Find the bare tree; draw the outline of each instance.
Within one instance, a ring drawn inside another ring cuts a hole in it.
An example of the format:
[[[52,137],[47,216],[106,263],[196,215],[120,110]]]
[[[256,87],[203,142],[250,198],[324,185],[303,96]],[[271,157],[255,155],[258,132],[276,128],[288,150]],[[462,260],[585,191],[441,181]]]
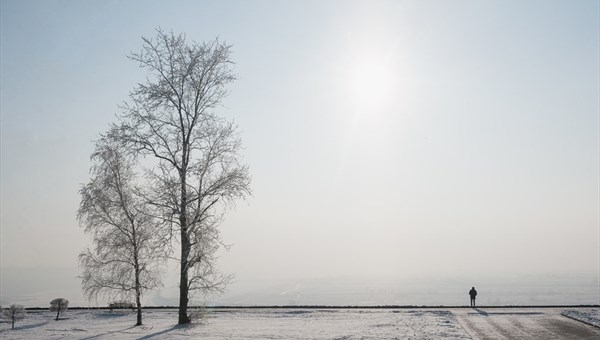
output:
[[[136,175],[133,168],[135,162],[116,149],[109,139],[104,138],[97,143],[96,150],[92,156],[95,163],[91,170],[92,178],[80,191],[82,199],[77,218],[85,228],[85,232],[91,235],[95,246],[93,250],[88,249],[79,255],[80,264],[83,269],[82,281],[84,290],[90,299],[96,298],[99,294],[114,297],[135,297],[137,308],[137,325],[142,325],[142,313],[141,296],[146,291],[160,286],[160,266],[166,254],[165,244],[160,234],[159,223],[149,213],[136,185]]]
[[[124,105],[119,124],[113,125],[108,135],[120,141],[123,147],[137,154],[153,156],[157,164],[146,172],[155,193],[147,198],[155,208],[155,215],[161,217],[181,246],[180,253],[175,256],[179,263],[180,269],[179,324],[191,322],[187,312],[190,291],[198,290],[204,293],[221,291],[229,279],[216,269],[215,252],[222,244],[217,226],[222,219],[225,208],[249,194],[250,179],[247,166],[240,163],[241,141],[233,123],[217,117],[213,111],[228,93],[226,86],[235,79],[230,58],[231,47],[216,40],[206,43],[188,43],[183,35],[176,35],[158,30],[155,39],[143,38],[143,49],[129,57],[149,72],[146,82],[139,84],[130,94],[130,101]]]
[[[65,311],[68,307],[69,300],[62,298],[58,298],[53,300],[50,303],[50,311],[55,311],[57,312],[55,320],[58,321],[61,311]]]
[[[3,316],[10,319],[11,321],[11,328],[14,329],[14,325],[16,320],[19,320],[24,318],[26,313],[24,308],[23,305],[13,304],[10,305],[10,306],[2,310]]]

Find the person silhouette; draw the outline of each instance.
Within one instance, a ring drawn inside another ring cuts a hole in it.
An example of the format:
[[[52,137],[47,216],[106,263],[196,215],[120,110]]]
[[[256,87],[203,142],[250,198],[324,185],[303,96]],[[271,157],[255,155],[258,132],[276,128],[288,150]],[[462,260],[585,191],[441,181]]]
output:
[[[471,307],[475,307],[475,301],[477,294],[477,292],[473,286],[469,292],[470,298],[470,303]]]

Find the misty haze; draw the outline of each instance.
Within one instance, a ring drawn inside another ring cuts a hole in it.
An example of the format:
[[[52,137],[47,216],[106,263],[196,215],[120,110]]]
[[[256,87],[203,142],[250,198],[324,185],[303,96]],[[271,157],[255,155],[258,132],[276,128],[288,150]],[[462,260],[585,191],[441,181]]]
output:
[[[596,1],[282,1],[163,1],[79,1],[1,0],[0,205],[0,337],[4,339],[138,338],[417,339],[587,339],[600,338],[600,4]]]

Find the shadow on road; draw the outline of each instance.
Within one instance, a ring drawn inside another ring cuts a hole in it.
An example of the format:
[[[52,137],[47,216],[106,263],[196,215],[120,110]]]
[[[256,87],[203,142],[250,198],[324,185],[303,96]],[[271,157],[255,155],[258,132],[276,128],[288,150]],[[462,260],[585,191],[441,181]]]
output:
[[[539,312],[518,312],[514,311],[506,312],[487,312],[481,309],[477,308],[472,308],[477,312],[475,313],[467,313],[470,315],[476,315],[487,316],[485,317],[492,315],[542,315],[545,313]]]
[[[478,314],[484,316],[488,316],[489,314],[485,311],[478,308],[474,308],[476,307],[472,308],[476,311],[478,312],[476,313],[468,313],[471,314]]]

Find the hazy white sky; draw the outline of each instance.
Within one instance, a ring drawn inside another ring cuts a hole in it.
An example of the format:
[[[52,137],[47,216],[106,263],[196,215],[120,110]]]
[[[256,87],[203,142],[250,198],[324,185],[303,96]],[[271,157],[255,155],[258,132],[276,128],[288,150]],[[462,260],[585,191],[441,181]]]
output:
[[[129,92],[145,74],[125,57],[142,46],[140,36],[153,36],[155,27],[186,33],[189,40],[209,40],[218,36],[232,45],[239,78],[218,114],[235,119],[243,133],[245,161],[251,166],[253,197],[229,214],[222,228],[224,240],[235,245],[220,258],[224,272],[237,273],[238,283],[264,278],[345,276],[390,277],[540,273],[599,273],[599,1],[98,1],[1,1],[1,262],[3,286],[20,284],[19,271],[58,267],[77,270],[77,256],[89,241],[76,221],[80,185],[88,180],[89,158],[95,137],[105,130]]]

